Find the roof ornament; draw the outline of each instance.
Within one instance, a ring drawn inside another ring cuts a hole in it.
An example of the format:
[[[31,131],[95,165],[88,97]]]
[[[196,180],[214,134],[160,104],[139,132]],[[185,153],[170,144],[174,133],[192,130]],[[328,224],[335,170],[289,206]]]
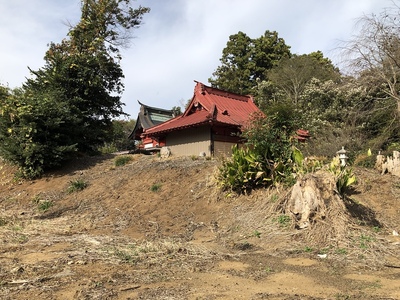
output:
[[[205,88],[204,84],[201,84],[201,94],[205,95]]]
[[[199,92],[204,95],[205,93],[205,85],[202,83],[195,80],[196,84],[195,89],[193,90],[196,92],[194,93]]]

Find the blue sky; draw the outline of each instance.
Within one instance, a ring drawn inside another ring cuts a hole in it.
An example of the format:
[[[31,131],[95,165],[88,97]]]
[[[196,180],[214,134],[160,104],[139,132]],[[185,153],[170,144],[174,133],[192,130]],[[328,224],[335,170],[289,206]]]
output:
[[[125,75],[125,91],[121,99],[126,105],[124,109],[132,118],[136,118],[139,108],[138,100],[149,105],[169,109],[175,106],[182,106],[193,96],[194,80],[208,84],[208,79],[219,65],[222,51],[231,35],[241,31],[253,38],[258,38],[267,30],[276,31],[291,48],[292,53],[304,54],[320,50],[336,64],[339,60],[337,48],[341,40],[349,40],[353,34],[356,20],[364,15],[379,14],[385,7],[393,6],[392,0],[220,0],[140,0],[133,2],[135,7],[139,5],[151,7],[151,12],[145,15],[143,25],[133,33],[134,37],[129,48],[123,51],[122,65]],[[0,84],[7,85],[12,88],[20,86],[29,75],[28,66],[34,70],[44,66],[43,57],[50,42],[60,42],[68,32],[67,23],[75,24],[80,16],[80,0],[0,0],[0,41]]]

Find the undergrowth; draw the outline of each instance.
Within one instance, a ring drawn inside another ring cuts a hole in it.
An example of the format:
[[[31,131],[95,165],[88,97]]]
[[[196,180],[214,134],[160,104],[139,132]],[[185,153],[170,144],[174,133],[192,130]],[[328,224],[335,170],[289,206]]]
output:
[[[88,184],[85,180],[81,179],[75,179],[77,180],[70,181],[70,183],[67,191],[69,192],[67,193],[72,193],[84,190],[88,185]]]
[[[114,161],[115,166],[121,166],[125,165],[131,161],[133,160],[132,156],[129,156],[126,155],[122,156],[117,156]]]

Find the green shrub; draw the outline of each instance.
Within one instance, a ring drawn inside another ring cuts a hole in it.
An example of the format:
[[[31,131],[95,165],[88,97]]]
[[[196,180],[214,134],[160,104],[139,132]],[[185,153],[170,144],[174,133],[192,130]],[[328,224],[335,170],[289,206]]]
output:
[[[336,254],[340,254],[343,255],[347,254],[347,250],[344,248],[337,248],[335,251]]]
[[[128,156],[127,155],[123,156],[117,156],[114,161],[115,166],[122,166],[133,160],[132,156]]]
[[[0,226],[5,226],[7,224],[7,220],[3,218],[0,218]]]
[[[394,151],[399,151],[400,147],[400,143],[396,142],[393,142],[388,145],[386,150],[390,153],[392,153]]]
[[[361,234],[360,239],[360,248],[362,249],[366,249],[370,247],[370,243],[374,241],[374,239],[370,236]]]
[[[37,205],[38,210],[41,212],[45,212],[51,208],[54,204],[54,202],[50,200],[43,200],[40,194],[38,194],[33,197],[32,202]]]
[[[248,192],[255,188],[266,187],[282,182],[288,185],[295,184],[295,178],[292,173],[296,171],[296,166],[300,167],[304,159],[300,151],[294,147],[290,138],[290,122],[285,122],[284,114],[281,112],[268,117],[261,115],[256,115],[252,118],[251,123],[243,133],[243,137],[247,140],[246,148],[233,147],[231,158],[224,160],[219,170],[218,179],[220,187],[224,190],[231,190],[238,193]]]
[[[3,99],[0,99],[2,104],[0,110],[0,156],[15,165],[19,168],[18,176],[31,179],[39,177],[47,170],[59,166],[77,152],[76,144],[72,142],[70,136],[74,136],[68,128],[71,120],[75,118],[67,106],[58,90],[50,90],[46,91],[39,91],[36,93],[25,93],[21,90],[14,91]]]
[[[277,222],[278,222],[280,226],[285,227],[289,226],[289,225],[291,221],[291,217],[287,215],[280,215],[279,217],[278,215]]]
[[[39,201],[38,206],[38,210],[42,212],[46,212],[48,210],[54,205],[53,201],[45,200],[43,201]]]
[[[102,154],[109,154],[117,152],[118,150],[115,144],[113,143],[105,143],[105,144],[100,147],[99,147],[98,151]]]
[[[82,179],[77,179],[73,181],[70,181],[70,184],[68,188],[68,193],[71,193],[81,191],[87,187],[88,185],[88,183]]]
[[[150,187],[150,191],[155,192],[161,191],[160,190],[162,185],[160,183],[156,183],[154,184]]]
[[[292,147],[292,159],[294,164],[293,171],[297,174],[302,174],[311,173],[315,172],[323,167],[324,163],[324,158],[308,157],[304,158],[303,154],[302,153],[298,148],[294,147]]]
[[[307,245],[304,249],[304,252],[308,253],[313,252],[313,248],[312,248],[308,246]]]
[[[284,121],[285,118],[276,112],[276,113],[267,117],[263,115],[254,115],[251,120],[251,124],[245,129],[242,135],[247,141],[247,144],[258,158],[260,160],[272,162],[281,162],[285,163],[292,159],[292,142],[290,137],[292,133],[289,124]]]

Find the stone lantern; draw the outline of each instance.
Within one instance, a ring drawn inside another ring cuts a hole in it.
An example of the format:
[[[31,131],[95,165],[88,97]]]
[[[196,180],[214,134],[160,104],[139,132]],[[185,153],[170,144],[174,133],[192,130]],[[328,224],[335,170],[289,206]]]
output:
[[[341,166],[346,166],[346,164],[348,157],[346,155],[347,151],[345,150],[343,146],[342,145],[342,149],[338,151],[337,152],[338,155],[341,163]]]

